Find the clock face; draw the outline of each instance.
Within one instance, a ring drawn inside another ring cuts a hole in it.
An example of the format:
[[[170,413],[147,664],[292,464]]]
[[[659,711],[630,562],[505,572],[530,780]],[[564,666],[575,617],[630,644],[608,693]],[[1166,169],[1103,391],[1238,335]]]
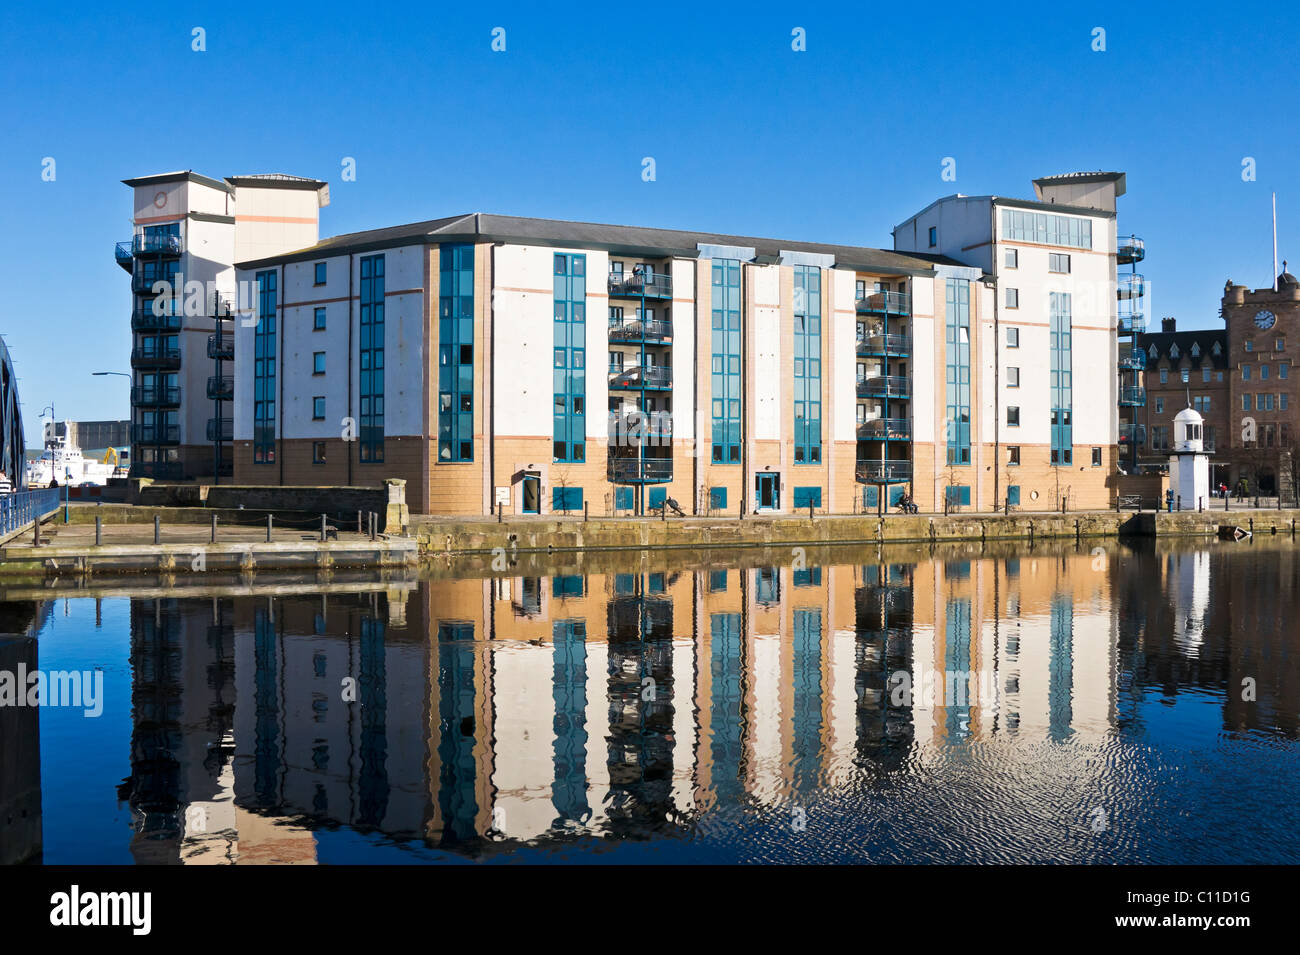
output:
[[[1255,314],[1254,319],[1255,324],[1261,329],[1266,330],[1270,329],[1275,324],[1275,317],[1273,313],[1267,310],[1260,310]]]

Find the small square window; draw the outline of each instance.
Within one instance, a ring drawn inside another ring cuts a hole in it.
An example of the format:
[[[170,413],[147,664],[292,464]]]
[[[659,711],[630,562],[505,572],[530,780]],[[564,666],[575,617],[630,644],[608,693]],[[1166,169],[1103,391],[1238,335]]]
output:
[[[1020,367],[1012,366],[1007,367],[1007,387],[1018,388],[1020,384]]]
[[[314,308],[314,317],[313,330],[324,330],[326,327],[326,308]]]
[[[1091,449],[1092,455],[1092,467],[1098,467],[1102,466],[1102,449],[1099,447],[1094,447]]]
[[[1007,406],[1007,426],[1020,426],[1020,410],[1019,406]]]
[[[1005,306],[1008,308],[1019,308],[1019,291],[1015,288],[1007,288],[1005,291]]]
[[[929,227],[928,237],[929,245],[932,248],[937,246],[937,227]]]
[[[1009,327],[1006,331],[1006,343],[1008,348],[1018,348],[1020,344],[1019,328],[1015,327]]]
[[[313,375],[323,375],[325,372],[325,363],[326,353],[322,351],[313,353]]]
[[[1008,457],[1007,461],[1008,465],[1020,465],[1021,461],[1021,450],[1020,446],[1007,446]]]
[[[1276,338],[1275,341],[1275,351],[1283,351],[1285,348],[1285,338]]]
[[[1005,250],[1004,264],[1007,269],[1014,269],[1018,268],[1018,249],[1010,248]]]
[[[313,461],[313,465],[322,465],[326,463],[326,442],[322,441],[317,441],[312,443]]]
[[[1243,348],[1247,352],[1253,352],[1253,342],[1248,340],[1244,342]]]
[[[324,396],[313,396],[313,420],[324,420],[325,416],[325,402],[326,400]]]
[[[327,268],[327,263],[319,262],[314,264],[314,284],[318,286],[326,284]]]
[[[1070,257],[1069,254],[1049,253],[1049,271],[1055,273],[1070,273],[1071,269]]]

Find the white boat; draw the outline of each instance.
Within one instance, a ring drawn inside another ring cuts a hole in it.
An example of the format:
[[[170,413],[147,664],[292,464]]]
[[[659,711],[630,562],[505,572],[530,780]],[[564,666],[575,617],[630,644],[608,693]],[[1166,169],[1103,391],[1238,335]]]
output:
[[[39,459],[29,462],[27,474],[29,488],[49,488],[54,481],[60,486],[90,484],[104,486],[110,477],[126,477],[127,471],[122,467],[118,452],[110,447],[103,461],[85,457],[79,447],[67,445],[64,436],[53,435],[47,438],[45,449]]]

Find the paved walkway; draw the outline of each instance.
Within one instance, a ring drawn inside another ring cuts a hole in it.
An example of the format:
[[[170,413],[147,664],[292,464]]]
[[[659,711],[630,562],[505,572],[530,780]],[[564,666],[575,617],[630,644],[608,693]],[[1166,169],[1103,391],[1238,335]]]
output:
[[[93,547],[95,543],[95,528],[93,524],[64,524],[56,520],[41,526],[42,547]],[[103,524],[102,541],[104,546],[147,544],[154,542],[154,528],[151,522],[126,524]],[[160,538],[163,544],[206,544],[211,542],[211,527],[203,524],[162,524]],[[265,527],[218,525],[216,543],[266,543]],[[314,529],[283,526],[273,526],[272,543],[294,543],[319,540],[318,524]],[[11,553],[32,547],[33,535],[29,532],[4,544],[4,550]],[[368,536],[340,529],[337,538],[340,542],[359,542],[368,540]]]

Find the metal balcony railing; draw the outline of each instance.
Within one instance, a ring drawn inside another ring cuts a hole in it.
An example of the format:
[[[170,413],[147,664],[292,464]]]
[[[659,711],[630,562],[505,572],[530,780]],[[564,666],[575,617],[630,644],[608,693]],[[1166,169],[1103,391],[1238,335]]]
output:
[[[169,307],[164,309],[164,315],[155,314],[154,307],[150,306],[138,307],[132,310],[131,325],[132,330],[141,332],[154,331],[178,331],[181,327],[181,317]]]
[[[672,280],[670,275],[658,273],[643,274],[616,272],[610,272],[608,278],[608,295],[616,297],[672,298]]]
[[[626,368],[611,367],[609,388],[629,390],[654,389],[668,389],[672,387],[672,366],[649,365],[641,366]]]
[[[667,412],[629,412],[631,413],[609,415],[608,427],[609,431],[608,442],[611,447],[631,447],[643,445],[669,445],[672,440],[672,421],[671,414]]]
[[[207,351],[208,357],[213,359],[232,360],[234,356],[234,336],[229,334],[208,336]]]
[[[866,440],[908,440],[911,436],[911,427],[910,420],[906,418],[878,418],[860,423],[857,428],[857,437]]]
[[[207,397],[214,400],[226,400],[233,398],[234,388],[234,375],[222,375],[220,376],[209,376],[207,382]]]
[[[1116,332],[1121,335],[1133,335],[1145,332],[1147,325],[1145,313],[1140,307],[1126,310],[1124,306],[1125,302],[1121,300]]]
[[[128,241],[116,243],[115,250],[115,261],[121,266],[130,270],[133,261],[132,242]]]
[[[161,282],[166,283],[166,287],[161,294],[175,294],[180,290],[175,289],[175,273],[164,274],[144,273],[135,273],[132,277],[132,291],[138,294],[159,294],[154,291],[155,283]]]
[[[909,339],[906,335],[892,334],[871,333],[857,338],[857,355],[862,356],[905,356],[909,354]]]
[[[910,294],[901,292],[873,291],[864,293],[857,298],[856,304],[857,312],[896,315],[910,315]]]
[[[172,406],[179,405],[181,392],[180,386],[176,385],[169,386],[136,386],[131,389],[131,403],[136,406]]]
[[[132,350],[131,361],[133,367],[141,367],[174,369],[179,368],[181,359],[179,346],[139,346]]]
[[[142,232],[134,236],[130,243],[132,255],[165,255],[178,256],[183,253],[183,244],[180,235],[148,233]]]
[[[663,320],[628,319],[611,321],[608,334],[610,342],[642,342],[655,343],[671,341],[672,336],[672,322]]]
[[[1119,237],[1117,241],[1117,263],[1123,265],[1134,264],[1143,260],[1145,253],[1143,240],[1133,235]]]
[[[666,483],[672,481],[673,471],[673,462],[671,458],[638,458],[637,457],[611,457],[608,462],[608,478],[613,484],[633,484]]]
[[[1144,387],[1129,387],[1123,387],[1119,389],[1119,396],[1118,405],[1125,407],[1141,407],[1146,405],[1146,392]]]
[[[132,443],[148,445],[173,444],[179,443],[179,424],[133,424],[131,429]]]
[[[136,462],[131,465],[129,472],[130,477],[143,477],[158,480],[180,480],[183,474],[183,469],[180,462]]]
[[[1119,426],[1118,443],[1122,445],[1130,445],[1135,442],[1140,446],[1145,444],[1146,440],[1146,429],[1145,425],[1132,423],[1124,423]]]
[[[1132,299],[1144,297],[1146,293],[1146,279],[1141,273],[1120,274],[1117,284],[1117,298],[1122,299]]]
[[[1118,359],[1118,366],[1120,370],[1131,371],[1140,371],[1146,369],[1146,353],[1140,350],[1136,350],[1126,353],[1121,353]]]
[[[912,477],[912,461],[908,460],[860,460],[856,462],[855,471],[855,478],[858,483],[893,483],[909,481]]]
[[[908,377],[902,376],[869,376],[857,378],[857,396],[889,397],[904,398],[910,394],[910,381]]]
[[[221,418],[211,418],[207,420],[206,432],[208,441],[217,441],[228,442],[233,440],[233,419],[226,417]]]

